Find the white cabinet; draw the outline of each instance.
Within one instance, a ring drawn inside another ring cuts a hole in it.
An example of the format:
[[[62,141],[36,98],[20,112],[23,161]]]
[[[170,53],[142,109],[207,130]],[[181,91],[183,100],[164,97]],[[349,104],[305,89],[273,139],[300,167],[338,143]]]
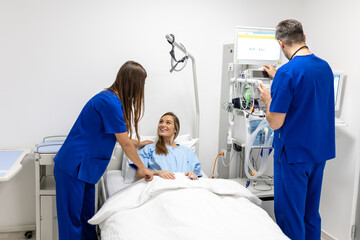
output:
[[[58,232],[56,204],[56,199],[55,180],[53,174],[53,159],[55,156],[55,154],[43,154],[35,153],[35,177],[36,199],[36,240],[58,240]]]
[[[40,196],[40,233],[41,239],[58,239],[58,233],[56,203],[56,197],[54,196]]]

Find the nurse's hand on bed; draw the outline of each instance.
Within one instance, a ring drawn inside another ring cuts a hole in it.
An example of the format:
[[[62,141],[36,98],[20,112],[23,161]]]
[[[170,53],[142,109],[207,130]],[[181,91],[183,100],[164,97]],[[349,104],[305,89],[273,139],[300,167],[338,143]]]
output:
[[[190,171],[188,172],[187,173],[186,171],[185,176],[188,176],[189,179],[194,180],[198,180],[198,177],[194,172]]]
[[[169,171],[165,170],[157,170],[159,171],[155,171],[154,174],[155,175],[157,175],[162,178],[167,179],[175,179],[175,174]]]
[[[147,168],[144,168],[139,171],[143,172],[141,173],[145,175],[145,180],[147,181],[151,181],[153,179],[153,175],[155,175],[155,172],[152,171]]]

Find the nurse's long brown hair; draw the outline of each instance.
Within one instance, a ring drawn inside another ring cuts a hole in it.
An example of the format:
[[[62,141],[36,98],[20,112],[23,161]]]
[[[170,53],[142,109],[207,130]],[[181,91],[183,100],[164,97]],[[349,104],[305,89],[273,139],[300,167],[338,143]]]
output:
[[[125,123],[127,128],[127,132],[132,138],[132,127],[134,127],[137,139],[140,141],[140,137],[138,133],[138,121],[142,118],[143,114],[144,100],[144,88],[145,80],[147,76],[146,70],[138,63],[133,61],[128,61],[122,65],[117,75],[115,82],[108,89],[116,94],[119,98],[122,103],[123,107],[123,112]]]
[[[161,154],[167,155],[168,153],[168,151],[165,144],[163,137],[158,134],[158,140],[156,144],[156,148],[155,150],[156,154],[163,155]],[[160,119],[167,115],[172,116],[174,125],[176,131],[175,133],[174,140],[175,140],[179,133],[180,129],[180,123],[178,117],[172,112],[168,112],[164,114],[163,114]]]

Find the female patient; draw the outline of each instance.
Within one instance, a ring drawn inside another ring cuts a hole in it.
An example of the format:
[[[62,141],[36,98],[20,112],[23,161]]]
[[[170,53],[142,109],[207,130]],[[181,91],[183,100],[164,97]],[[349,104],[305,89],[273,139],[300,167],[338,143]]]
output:
[[[171,112],[166,112],[161,118],[158,125],[158,139],[156,144],[154,143],[147,145],[138,151],[138,155],[146,167],[154,172],[154,174],[166,179],[175,179],[174,172],[184,172],[189,179],[197,179],[202,176],[200,171],[201,165],[195,153],[191,149],[174,143],[174,139],[178,136],[180,128],[179,120],[175,114]],[[141,170],[137,169],[137,180],[145,177]]]

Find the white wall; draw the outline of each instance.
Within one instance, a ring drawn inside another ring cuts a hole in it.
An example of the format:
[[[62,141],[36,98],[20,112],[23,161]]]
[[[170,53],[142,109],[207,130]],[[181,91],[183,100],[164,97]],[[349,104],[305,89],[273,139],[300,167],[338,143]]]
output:
[[[59,1],[35,0],[1,0],[0,5],[0,113],[0,148],[32,147],[47,135],[67,133],[87,100],[95,94],[112,83],[121,64],[130,59],[140,62],[148,71],[145,114],[141,124],[141,134],[147,135],[154,134],[159,116],[166,111],[173,111],[180,117],[183,133],[194,133],[195,114],[191,67],[190,63],[182,72],[170,74],[170,46],[165,39],[165,34],[174,33],[177,41],[182,42],[196,58],[200,101],[200,157],[205,173],[210,174],[213,162],[217,154],[222,50],[222,44],[233,42],[233,27],[238,25],[249,26],[274,27],[281,20],[288,18],[299,18],[303,23],[310,49],[328,61],[334,67],[342,69],[348,73],[340,118],[348,122],[349,128],[337,129],[337,158],[327,164],[324,181],[321,209],[324,230],[338,239],[349,239],[349,227],[354,221],[356,195],[354,190],[358,188],[359,160],[359,128],[356,120],[360,117],[355,105],[358,101],[359,75],[356,71],[359,53],[358,46],[360,42],[357,26],[359,5],[355,0],[335,1],[319,0],[315,1],[257,0],[189,1],[142,0],[126,1],[65,0]],[[331,170],[337,172],[330,175]]]
[[[0,94],[1,113],[0,136],[0,148],[32,147],[46,135],[67,134],[87,100],[102,89],[111,85],[121,64],[130,59],[140,62],[148,70],[148,78],[146,84],[146,101],[145,114],[141,124],[141,135],[155,134],[158,118],[166,111],[173,111],[180,117],[182,133],[194,133],[195,110],[191,67],[190,63],[182,72],[170,74],[170,46],[165,39],[165,35],[171,33],[175,34],[176,40],[184,44],[196,58],[200,101],[200,149],[199,156],[205,172],[210,173],[212,163],[217,154],[217,145],[221,72],[222,44],[233,42],[234,25],[274,27],[279,20],[296,15],[294,4],[284,0],[279,0],[270,2],[265,0],[257,1],[236,0],[218,1],[190,1],[172,2],[163,0],[149,1],[142,0],[128,1],[85,1],[8,0],[0,2],[0,26],[1,30],[0,59],[0,79],[1,83]]]
[[[351,239],[351,226],[355,224],[356,205],[357,201],[359,182],[359,154],[360,134],[359,122],[360,114],[357,110],[357,106],[360,101],[359,93],[360,85],[360,76],[358,71],[360,34],[359,35],[358,24],[360,21],[359,12],[360,6],[359,2],[354,0],[336,1],[321,0],[313,1],[308,0],[303,2],[302,14],[300,19],[307,35],[308,45],[315,54],[327,60],[332,68],[343,69],[347,75],[345,84],[343,88],[342,108],[338,116],[348,123],[348,127],[341,127],[336,129],[337,157],[327,163],[325,170],[320,211],[322,218],[322,226],[323,230],[336,239]]]
[[[248,1],[242,0],[208,1],[204,0],[194,1],[139,0],[129,1],[64,0],[58,1],[36,0],[1,0],[0,6],[0,149],[9,148],[32,147],[41,141],[44,136],[59,134],[67,134],[84,105],[92,96],[113,83],[119,68],[126,60],[134,60],[140,62],[147,70],[145,114],[141,124],[140,133],[144,135],[154,135],[158,120],[165,111],[173,111],[180,117],[182,133],[194,133],[195,123],[195,113],[191,63],[182,72],[170,74],[170,46],[165,39],[165,35],[171,33],[175,34],[176,40],[184,44],[197,60],[197,67],[200,104],[200,140],[199,157],[205,171],[209,176],[214,159],[217,154],[222,51],[222,44],[233,42],[234,25],[273,27],[281,19],[297,16],[294,4],[284,0],[269,1],[265,0]],[[3,218],[0,222],[0,228],[22,224],[35,224],[35,199],[29,195],[26,206],[31,212],[19,212],[12,223]],[[1,202],[16,202],[12,194],[8,194],[9,188],[18,187],[14,181],[0,184]],[[20,174],[31,183],[34,178],[33,164],[26,164]],[[5,215],[16,214],[5,204],[5,212],[9,209]]]

